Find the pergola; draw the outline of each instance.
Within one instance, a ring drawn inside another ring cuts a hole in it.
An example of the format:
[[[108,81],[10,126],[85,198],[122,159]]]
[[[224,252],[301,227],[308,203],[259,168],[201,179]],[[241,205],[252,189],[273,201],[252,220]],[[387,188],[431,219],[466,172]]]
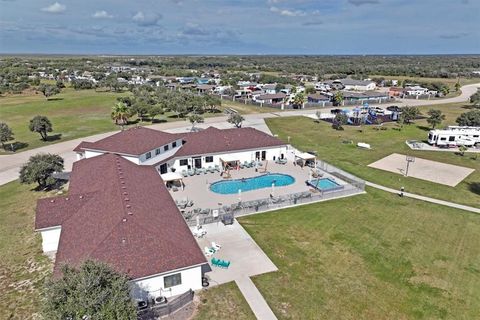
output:
[[[316,160],[316,156],[312,154],[303,152],[304,153],[295,154],[295,162],[297,162],[297,158],[299,161],[300,159],[302,163],[301,165],[302,167],[305,166],[308,161],[313,161],[315,164]]]
[[[183,177],[180,173],[176,172],[167,172],[169,173],[161,174],[162,181],[163,180],[167,186],[169,182],[172,183],[173,183],[178,181],[183,189],[184,188]]]
[[[238,167],[239,163],[240,160],[236,158],[231,155],[227,154],[224,154],[220,159],[220,160],[224,169],[228,166],[232,168],[234,168]]]

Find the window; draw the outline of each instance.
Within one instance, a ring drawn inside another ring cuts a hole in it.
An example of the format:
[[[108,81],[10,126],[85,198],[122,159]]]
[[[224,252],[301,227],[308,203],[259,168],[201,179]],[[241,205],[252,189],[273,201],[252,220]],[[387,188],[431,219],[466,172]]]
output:
[[[446,137],[441,137],[440,140],[442,141],[446,141]]]
[[[164,147],[164,151],[170,150],[169,149],[169,145],[165,145]]]
[[[160,154],[161,150],[162,149],[158,148],[155,150],[155,154],[158,155]]]
[[[449,136],[449,141],[455,141],[455,136]]]
[[[164,288],[169,288],[174,286],[181,285],[181,273],[177,273],[169,276],[165,276],[164,279]]]
[[[147,152],[146,155],[146,159],[150,159],[151,157],[151,152]]]
[[[180,162],[180,166],[187,166],[188,164],[188,160],[186,159],[181,159]]]
[[[175,148],[177,146],[177,142],[175,141],[173,142],[172,143],[172,148]]]
[[[213,156],[206,156],[205,158],[205,162],[208,163],[214,162],[213,161]]]

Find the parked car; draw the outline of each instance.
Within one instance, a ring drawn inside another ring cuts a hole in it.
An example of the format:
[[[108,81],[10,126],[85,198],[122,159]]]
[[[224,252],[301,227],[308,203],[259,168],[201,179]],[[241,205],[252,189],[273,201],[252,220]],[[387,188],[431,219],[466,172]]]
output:
[[[401,110],[401,108],[397,106],[390,106],[386,108],[388,111],[395,112],[400,112]]]

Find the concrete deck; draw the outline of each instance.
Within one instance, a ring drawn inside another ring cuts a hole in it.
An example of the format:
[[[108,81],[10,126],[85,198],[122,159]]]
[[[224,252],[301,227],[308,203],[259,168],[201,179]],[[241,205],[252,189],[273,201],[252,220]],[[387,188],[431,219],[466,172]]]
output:
[[[207,274],[210,279],[210,285],[213,286],[264,273],[276,271],[279,270],[238,222],[235,220],[234,224],[226,226],[221,223],[215,223],[202,226],[207,232],[204,237],[197,240],[200,247],[203,252],[204,247],[211,247],[211,242],[213,241],[221,245],[221,249],[212,256],[206,258],[210,262],[212,257],[232,262],[228,269],[224,269],[211,266],[212,271]]]
[[[186,199],[193,200],[194,206],[186,209],[191,210],[195,208],[220,208],[225,205],[229,206],[240,201],[249,201],[269,198],[272,193],[272,188],[267,188],[254,190],[241,193],[241,197],[237,194],[225,195],[212,192],[209,188],[211,183],[224,180],[220,175],[221,174],[217,172],[191,176],[184,178],[185,189],[174,192],[170,191],[173,198],[180,201]],[[295,182],[289,186],[275,187],[273,191],[275,196],[279,196],[308,191],[313,189],[306,184],[311,168],[307,167],[295,166],[291,160],[286,165],[277,164],[272,161],[268,161],[267,171],[273,173],[279,173],[291,175],[295,178]],[[264,174],[261,168],[257,173],[253,167],[237,170],[231,170],[231,179],[238,179],[258,176]],[[332,179],[342,186],[347,183],[323,171],[323,177]]]

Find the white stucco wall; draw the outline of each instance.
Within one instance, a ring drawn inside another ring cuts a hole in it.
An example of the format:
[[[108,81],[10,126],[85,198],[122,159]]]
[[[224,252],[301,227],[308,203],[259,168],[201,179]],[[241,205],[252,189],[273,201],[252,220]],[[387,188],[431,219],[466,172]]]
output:
[[[102,152],[92,151],[86,150],[85,153],[85,158],[90,158],[101,155],[104,153]]]
[[[41,231],[42,241],[42,249],[44,253],[50,252],[57,251],[58,247],[61,230],[60,226],[56,227],[55,227],[47,229]]]
[[[279,158],[281,156],[282,152],[286,158],[287,148],[288,147],[284,146],[282,147],[268,148],[251,150],[245,151],[228,153],[228,156],[238,159],[242,163],[246,161],[250,161],[255,160],[255,154],[258,150],[259,152],[266,151],[266,160],[271,161],[275,158]],[[180,166],[180,159],[175,159],[173,163],[169,168],[174,168],[178,171],[187,170],[189,164],[193,169],[194,165],[194,161],[193,159],[198,157],[187,157],[181,159],[188,159],[188,166]],[[220,159],[226,154],[222,153],[223,154],[212,154],[213,158],[213,163],[205,163],[205,155],[201,156],[202,160],[202,167],[207,168],[210,166],[214,167],[216,165],[222,166]]]
[[[202,275],[201,266],[197,266],[185,269],[180,271],[176,271],[155,276],[138,280],[133,280],[132,283],[131,294],[134,299],[139,299],[154,298],[160,296],[172,297],[184,293],[189,290],[198,290],[202,288],[202,283],[201,279]],[[177,273],[181,273],[181,284],[176,286],[165,289],[164,284],[164,277],[175,274]]]

